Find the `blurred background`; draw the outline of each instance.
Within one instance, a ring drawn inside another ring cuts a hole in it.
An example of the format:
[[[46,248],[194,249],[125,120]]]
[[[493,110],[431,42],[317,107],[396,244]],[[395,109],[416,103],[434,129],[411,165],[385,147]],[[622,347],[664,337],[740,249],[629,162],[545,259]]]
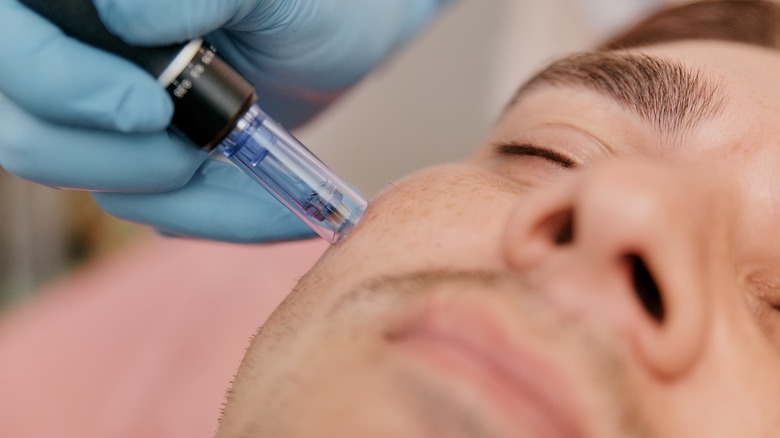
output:
[[[463,157],[479,143],[516,87],[526,78],[551,60],[571,52],[587,49],[627,23],[670,0],[461,0],[452,7],[426,32],[369,78],[351,91],[331,109],[309,125],[297,131],[296,135],[323,160],[367,195],[372,196],[390,182],[420,167]],[[116,250],[150,232],[146,228],[112,219],[99,211],[86,193],[60,191],[31,184],[0,170],[0,278],[0,310],[28,295],[41,286],[86,261]]]

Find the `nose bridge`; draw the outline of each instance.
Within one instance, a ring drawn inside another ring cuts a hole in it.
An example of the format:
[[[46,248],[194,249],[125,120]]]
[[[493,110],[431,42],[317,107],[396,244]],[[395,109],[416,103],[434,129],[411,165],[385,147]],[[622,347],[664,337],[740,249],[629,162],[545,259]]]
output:
[[[630,349],[640,361],[657,373],[671,375],[685,370],[698,357],[709,323],[709,301],[706,296],[707,274],[713,253],[705,228],[716,228],[717,214],[710,218],[714,193],[703,187],[701,182],[684,169],[642,162],[620,160],[585,170],[534,195],[535,199],[514,212],[506,227],[505,254],[509,266],[529,275],[564,311],[589,322],[607,324],[629,343]]]

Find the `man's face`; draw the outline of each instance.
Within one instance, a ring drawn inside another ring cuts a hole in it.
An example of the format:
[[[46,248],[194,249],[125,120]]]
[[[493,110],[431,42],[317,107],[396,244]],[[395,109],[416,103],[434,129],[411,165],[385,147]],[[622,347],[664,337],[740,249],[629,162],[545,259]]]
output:
[[[231,390],[220,437],[370,437],[592,437],[775,436],[780,427],[780,200],[780,53],[723,42],[680,42],[627,52],[581,57],[555,67],[524,90],[483,145],[466,162],[423,170],[393,185],[373,202],[368,215],[348,240],[330,249],[255,337]]]

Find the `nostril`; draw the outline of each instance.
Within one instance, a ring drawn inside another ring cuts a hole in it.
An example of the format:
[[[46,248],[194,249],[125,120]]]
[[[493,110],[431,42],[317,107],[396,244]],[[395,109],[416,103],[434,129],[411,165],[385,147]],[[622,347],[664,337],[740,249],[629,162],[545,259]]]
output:
[[[631,272],[633,287],[643,307],[656,321],[661,322],[664,320],[665,312],[663,300],[657,284],[645,263],[640,256],[633,254],[626,256]]]
[[[556,246],[564,246],[572,243],[574,239],[574,225],[573,210],[566,210],[557,213],[548,219],[548,223],[549,231]]]

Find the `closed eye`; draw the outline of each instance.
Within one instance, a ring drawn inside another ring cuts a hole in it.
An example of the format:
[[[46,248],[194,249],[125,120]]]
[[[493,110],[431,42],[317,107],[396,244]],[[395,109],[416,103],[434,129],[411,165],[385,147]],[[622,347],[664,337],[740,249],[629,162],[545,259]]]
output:
[[[566,168],[573,168],[578,167],[579,163],[575,160],[561,153],[542,147],[531,144],[508,142],[503,142],[494,144],[496,152],[502,155],[510,155],[533,156],[542,158]]]

